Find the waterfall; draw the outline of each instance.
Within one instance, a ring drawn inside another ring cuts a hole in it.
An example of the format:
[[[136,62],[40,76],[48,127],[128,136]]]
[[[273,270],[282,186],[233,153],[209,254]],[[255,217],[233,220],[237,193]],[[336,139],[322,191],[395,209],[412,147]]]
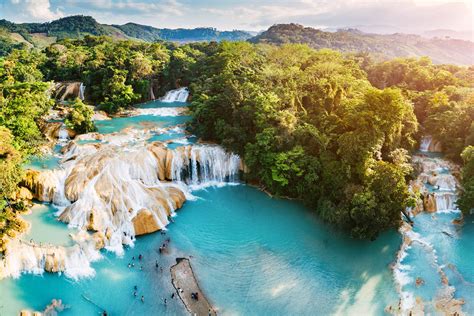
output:
[[[63,160],[59,169],[45,171],[37,175],[29,186],[39,200],[52,202],[59,209],[58,214],[61,221],[68,223],[69,227],[81,230],[94,230],[108,236],[104,243],[105,248],[118,254],[123,253],[123,245],[133,245],[136,234],[148,233],[165,228],[169,222],[169,217],[188,199],[193,197],[188,191],[204,187],[238,182],[240,159],[238,155],[227,152],[219,146],[207,145],[180,147],[174,150],[169,149],[160,143],[153,143],[145,147],[139,143],[116,144],[112,141],[107,144],[92,144],[78,145],[73,142],[66,146]]]
[[[69,277],[76,280],[81,277],[86,277],[93,276],[95,273],[90,263],[101,258],[101,255],[97,249],[95,240],[85,232],[80,232],[72,238],[76,240],[76,244],[70,247],[46,245],[26,242],[19,240],[13,240],[8,243],[2,263],[0,267],[0,278],[7,277],[19,277],[22,273],[41,274],[45,271],[52,272],[63,272]]]
[[[170,103],[177,102],[186,102],[189,96],[189,92],[187,88],[183,87],[178,89],[168,91],[161,99],[162,102]]]
[[[151,100],[155,100],[156,99],[154,93],[153,89],[153,85],[151,81],[150,84],[150,98]]]
[[[432,184],[437,190],[444,191],[455,191],[457,182],[454,176],[450,174],[440,174],[438,175],[434,175],[430,180],[430,184]]]
[[[455,193],[449,192],[444,192],[442,193],[435,193],[436,204],[436,208],[437,212],[455,211],[457,208],[456,204],[457,196]]]
[[[80,100],[84,100],[85,98],[84,99],[85,88],[86,88],[81,81],[79,88],[79,98]]]
[[[228,153],[219,146],[193,146],[179,148],[173,152],[172,166],[171,168],[172,180],[186,183],[190,185],[194,188],[198,188],[203,186],[216,185],[228,182],[235,183],[238,179],[240,164],[240,156],[230,153]]]
[[[68,132],[65,124],[62,124],[59,130],[58,137],[58,138],[60,142],[67,142],[69,139],[69,134]]]
[[[457,167],[444,159],[436,158],[431,158],[424,155],[413,156],[413,163],[419,166],[420,173],[417,180],[411,182],[410,190],[420,197],[415,208],[406,210],[412,214],[413,225],[405,222],[399,230],[402,237],[403,242],[397,255],[397,259],[393,267],[393,273],[400,299],[397,310],[401,315],[418,314],[424,303],[430,303],[415,299],[421,292],[409,284],[422,280],[418,272],[413,272],[412,262],[420,256],[432,263],[423,268],[431,270],[438,275],[440,286],[437,290],[444,295],[433,298],[434,304],[447,314],[452,314],[451,308],[459,308],[458,302],[462,300],[455,297],[456,289],[447,276],[445,270],[451,258],[438,257],[436,246],[441,243],[444,247],[449,247],[451,240],[456,239],[457,230],[454,222],[460,218],[456,218],[460,212],[456,205],[457,197],[457,180],[451,173]],[[431,137],[422,139],[421,151],[426,151],[430,148]],[[421,251],[412,252],[408,251],[415,244]],[[454,215],[437,216],[441,213]],[[432,213],[431,215],[421,213],[421,212]],[[449,304],[444,302],[454,302]],[[409,257],[408,261],[404,260]]]
[[[21,242],[11,242],[11,248],[0,262],[0,278],[6,276],[18,276],[21,272],[40,273],[44,271],[57,272],[64,272],[68,277],[77,278],[94,274],[89,263],[101,256],[99,250],[104,248],[119,255],[123,254],[124,246],[133,246],[137,236],[165,229],[176,210],[180,208],[186,200],[193,199],[192,191],[205,187],[237,183],[241,164],[239,156],[228,152],[216,145],[185,146],[171,149],[161,142],[144,143],[150,136],[150,130],[134,129],[126,129],[121,132],[104,135],[92,133],[78,138],[85,139],[101,139],[100,143],[80,144],[70,140],[61,150],[63,156],[58,169],[42,171],[29,170],[26,185],[32,192],[35,198],[41,201],[50,202],[58,209],[58,219],[81,232],[72,247],[58,247],[38,245]],[[186,100],[188,90],[184,88],[170,93],[169,100]],[[174,108],[167,110],[157,109],[139,109],[145,111],[157,111],[156,115],[178,112],[185,108]],[[64,141],[69,139],[66,127],[58,122],[59,138]],[[181,126],[165,129],[175,133],[183,132]]]
[[[420,151],[424,152],[428,152],[432,141],[432,137],[430,136],[423,136],[421,140],[420,149]]]

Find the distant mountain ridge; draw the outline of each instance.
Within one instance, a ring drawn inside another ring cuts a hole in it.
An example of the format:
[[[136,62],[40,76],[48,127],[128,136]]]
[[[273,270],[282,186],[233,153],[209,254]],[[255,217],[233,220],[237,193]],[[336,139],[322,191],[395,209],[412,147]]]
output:
[[[0,20],[0,56],[7,54],[13,49],[25,46],[44,47],[58,40],[65,38],[80,38],[86,35],[105,35],[120,39],[136,39],[146,41],[171,41],[179,43],[201,41],[218,41],[227,40],[231,41],[248,40],[254,43],[268,43],[280,45],[286,43],[303,43],[317,49],[328,48],[345,52],[367,52],[377,57],[383,58],[428,56],[436,63],[445,63],[465,65],[474,65],[474,42],[445,38],[427,38],[417,35],[397,33],[393,34],[373,34],[365,33],[356,29],[346,29],[333,32],[328,32],[296,24],[277,24],[255,36],[249,32],[239,30],[223,31],[208,27],[189,29],[180,28],[176,29],[159,28],[133,23],[129,23],[122,25],[108,25],[97,22],[93,17],[77,15],[67,17],[44,23],[15,23],[5,20]]]
[[[247,32],[239,30],[227,31],[219,31],[215,28],[205,27],[190,29],[178,28],[180,29],[170,29],[164,28],[162,29],[134,23],[129,23],[122,25],[111,25],[120,30],[130,37],[151,41],[162,40],[183,42],[196,41],[219,41],[226,40],[233,41],[250,39],[249,38],[253,36]]]
[[[253,36],[250,33],[238,30],[228,31],[219,31],[215,28],[175,29],[162,29],[133,23],[129,23],[122,25],[111,25],[101,24],[92,17],[79,15],[61,18],[52,22],[40,23],[13,23],[4,19],[0,21],[0,30],[20,35],[28,42],[35,46],[41,46],[55,40],[65,38],[78,38],[88,35],[104,35],[111,36],[115,38],[129,38],[147,41],[156,41],[160,40],[180,42],[202,41],[241,40],[246,40]],[[3,35],[0,35],[0,46],[2,39],[6,41],[8,36]]]
[[[373,34],[365,33],[355,29],[340,30],[336,32],[327,32],[309,27],[305,27],[298,24],[275,24],[267,30],[252,38],[248,41],[255,43],[265,43],[281,45],[287,43],[296,43],[307,44],[315,49],[328,48],[344,52],[366,52],[387,58],[404,57],[415,57],[428,56],[432,59],[434,63],[445,63],[465,65],[474,65],[474,42],[454,39],[426,38],[418,35],[404,34],[398,33],[389,35]]]

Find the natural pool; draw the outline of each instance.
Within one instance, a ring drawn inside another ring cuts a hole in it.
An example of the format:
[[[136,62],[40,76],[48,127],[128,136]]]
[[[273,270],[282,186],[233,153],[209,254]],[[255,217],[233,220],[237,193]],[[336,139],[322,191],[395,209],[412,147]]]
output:
[[[75,281],[58,274],[24,275],[17,279],[0,280],[0,315],[15,315],[22,309],[41,310],[54,299],[61,299],[69,307],[63,315],[87,315],[100,313],[103,308],[111,315],[185,315],[186,311],[177,299],[170,299],[173,288],[170,281],[169,267],[174,263],[176,257],[189,257],[204,293],[222,315],[381,315],[388,304],[397,305],[399,299],[391,267],[401,243],[401,235],[394,231],[388,232],[373,242],[353,240],[320,222],[315,214],[297,202],[272,198],[253,187],[242,184],[210,188],[192,192],[196,199],[187,201],[168,228],[166,236],[156,233],[138,238],[133,248],[128,248],[122,258],[102,250],[103,259],[92,264],[96,276]],[[459,238],[447,241],[443,238],[431,240],[443,262],[451,262],[462,277],[450,277],[459,297],[464,297],[468,301],[464,310],[474,313],[472,288],[474,272],[474,227],[472,219],[467,219]],[[55,221],[55,208],[46,204],[37,204],[30,215],[25,216],[34,226],[22,239],[58,245],[68,244],[70,231],[66,225]],[[146,115],[97,122],[100,133],[110,133],[129,128],[138,129],[170,127],[186,122],[187,116],[165,117]],[[414,246],[403,263],[410,267],[413,275],[426,278],[426,286],[420,290],[412,289],[427,301],[435,296],[440,282],[430,269],[422,268],[432,264],[425,251]],[[417,217],[416,232],[430,236],[431,231],[440,229],[426,213]],[[171,147],[179,145],[179,140],[185,136],[178,128],[163,134],[154,135],[148,141],[178,140]],[[158,249],[165,238],[171,238],[170,253],[160,255]],[[171,106],[157,101],[148,103],[145,108]],[[145,295],[144,303],[133,296],[133,286],[138,285],[138,296]],[[50,166],[41,161],[32,161],[33,166]],[[452,214],[438,214],[440,218],[447,215],[446,224],[452,219]],[[139,254],[145,255],[142,261],[137,260]],[[155,268],[155,260],[163,270]],[[128,264],[134,262],[136,267],[129,268]],[[165,297],[168,301],[167,306],[162,302]],[[191,137],[190,143],[197,141]]]
[[[18,279],[7,279],[0,282],[2,297],[2,312],[7,315],[14,314],[24,307],[40,310],[54,298],[61,298],[64,303],[72,307],[63,314],[68,315],[91,314],[100,310],[82,298],[83,294],[114,315],[159,313],[164,312],[185,314],[182,307],[168,297],[172,292],[168,269],[176,256],[192,256],[191,261],[204,291],[222,314],[312,314],[315,309],[324,314],[339,312],[371,311],[375,314],[381,313],[386,305],[397,300],[389,267],[400,242],[400,237],[394,232],[384,235],[375,242],[360,242],[349,239],[328,228],[317,219],[314,214],[295,202],[275,199],[249,186],[240,185],[209,189],[194,193],[199,198],[195,201],[188,201],[170,226],[166,236],[158,233],[139,238],[134,248],[128,250],[122,258],[105,254],[105,259],[92,265],[96,270],[96,276],[90,279],[73,281],[61,276],[48,274],[41,276],[25,275]],[[171,254],[159,255],[157,249],[165,237],[171,237]],[[140,254],[144,254],[144,270],[140,272],[138,260],[134,269],[128,269],[127,264]],[[144,293],[146,301],[142,303],[132,295],[134,285],[138,285],[140,295]],[[155,260],[166,267],[163,274],[154,268]],[[163,304],[161,297],[167,297],[170,302],[166,308]]]

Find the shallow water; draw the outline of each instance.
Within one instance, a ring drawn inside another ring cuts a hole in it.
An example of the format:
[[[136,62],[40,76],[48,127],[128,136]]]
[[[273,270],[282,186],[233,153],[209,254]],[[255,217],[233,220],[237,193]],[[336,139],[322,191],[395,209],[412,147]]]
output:
[[[97,121],[95,123],[97,127],[99,133],[106,134],[120,131],[126,128],[132,127],[138,129],[163,128],[185,123],[189,120],[189,116],[165,117],[156,116],[148,115],[139,115],[141,116],[125,117],[120,117],[109,120]]]
[[[38,243],[57,245],[73,245],[69,235],[75,231],[66,229],[65,224],[58,221],[55,215],[57,209],[48,204],[44,204],[36,203],[31,209],[31,214],[21,216],[30,223],[30,229],[22,236],[22,240],[28,242],[32,241]]]
[[[319,222],[314,214],[295,202],[275,199],[249,186],[241,185],[205,190],[195,193],[200,198],[195,201],[188,201],[168,229],[167,236],[163,236],[158,233],[139,238],[134,248],[127,251],[122,259],[110,254],[105,254],[105,259],[92,265],[97,270],[94,278],[75,282],[60,276],[47,274],[43,276],[26,275],[17,280],[8,279],[0,282],[1,293],[8,293],[1,298],[3,307],[0,311],[9,315],[24,307],[41,310],[52,298],[60,298],[71,307],[64,315],[81,315],[99,312],[98,308],[82,298],[82,293],[113,314],[140,315],[165,312],[183,313],[182,307],[170,299],[172,288],[169,279],[169,267],[177,256],[192,256],[191,262],[204,292],[223,314],[311,314],[316,308],[323,314],[366,310],[379,314],[387,304],[397,300],[393,287],[392,276],[388,266],[393,260],[392,255],[398,248],[400,237],[394,232],[387,233],[375,242],[361,242],[348,239]],[[159,255],[157,249],[165,237],[171,238],[171,254]],[[140,264],[137,259],[135,269],[126,267],[133,255],[138,259],[138,253],[145,254],[142,272],[139,268]],[[139,295],[145,294],[145,305],[132,296],[134,284],[139,286]],[[155,260],[165,267],[163,274],[154,268]],[[168,297],[169,304],[166,308],[161,301],[162,296]]]

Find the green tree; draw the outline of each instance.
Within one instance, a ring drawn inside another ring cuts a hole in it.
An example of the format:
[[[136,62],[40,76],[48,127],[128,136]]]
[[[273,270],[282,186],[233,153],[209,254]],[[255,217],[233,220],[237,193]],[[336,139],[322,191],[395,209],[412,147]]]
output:
[[[94,113],[93,109],[84,104],[81,100],[77,99],[73,102],[71,111],[68,115],[65,121],[67,127],[72,129],[76,132],[80,134],[96,131],[96,128],[92,120],[92,117]]]
[[[474,146],[469,146],[464,149],[461,156],[464,162],[464,166],[462,170],[462,179],[461,183],[463,187],[461,195],[457,202],[458,206],[462,210],[464,214],[468,214],[474,210]]]

